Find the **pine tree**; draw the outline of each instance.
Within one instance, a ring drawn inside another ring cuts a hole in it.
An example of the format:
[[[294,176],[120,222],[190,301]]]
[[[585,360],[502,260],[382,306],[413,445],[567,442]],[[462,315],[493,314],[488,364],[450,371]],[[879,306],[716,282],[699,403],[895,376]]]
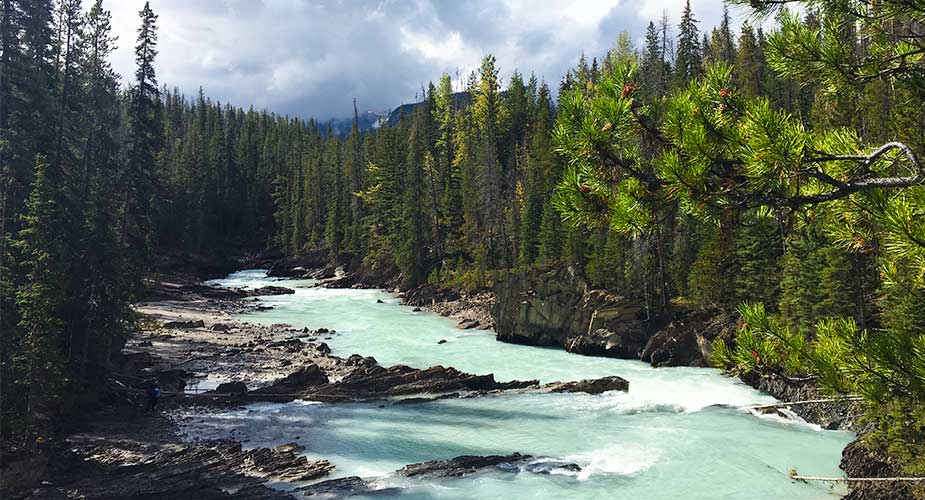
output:
[[[326,182],[326,191],[328,198],[328,202],[324,233],[327,248],[336,256],[340,253],[343,243],[344,231],[347,226],[345,217],[348,209],[344,176],[342,165],[341,145],[338,139],[329,135],[324,155],[325,163],[324,169],[328,178]]]
[[[130,295],[127,285],[124,250],[119,242],[118,233],[117,207],[112,195],[116,185],[114,180],[118,171],[119,153],[117,131],[120,126],[117,77],[108,61],[114,47],[114,38],[111,34],[110,13],[102,8],[102,0],[97,0],[86,15],[82,46],[87,51],[82,72],[86,95],[85,107],[87,112],[77,193],[84,200],[82,222],[73,226],[80,227],[79,256],[82,268],[80,273],[73,273],[72,296],[77,297],[76,314],[85,318],[85,329],[72,338],[71,359],[80,362],[77,376],[101,378],[112,352],[124,333]]]
[[[144,8],[139,13],[142,22],[138,32],[135,54],[136,65],[135,82],[130,91],[128,160],[120,182],[124,195],[121,218],[123,240],[129,248],[132,267],[138,271],[146,268],[152,252],[152,233],[154,213],[155,179],[154,164],[159,145],[160,128],[159,103],[160,92],[157,85],[154,67],[154,60],[157,54],[157,18],[146,1]]]
[[[55,410],[54,402],[60,395],[64,372],[61,350],[65,325],[61,309],[66,297],[66,287],[64,279],[67,275],[69,254],[58,236],[67,224],[60,202],[61,193],[55,188],[60,172],[47,176],[48,163],[41,155],[37,158],[32,191],[27,202],[24,225],[15,244],[28,280],[16,293],[16,303],[20,313],[19,328],[22,336],[17,350],[19,354],[12,361],[21,374],[14,397],[21,394],[25,401],[23,420],[30,438],[26,442],[34,445],[36,436],[47,435],[51,430],[51,419]]]
[[[539,241],[538,262],[548,265],[559,262],[562,257],[563,251],[563,229],[560,216],[550,200],[544,205],[539,234]]]
[[[464,242],[461,246],[467,251],[474,250],[483,246],[479,240],[482,228],[485,224],[485,219],[483,211],[484,201],[482,194],[484,183],[478,155],[479,150],[478,135],[474,117],[471,112],[461,112],[456,114],[456,121],[454,125],[454,149],[455,153],[454,164],[455,169],[459,174],[460,196],[462,208],[462,224],[461,231]],[[470,92],[474,93],[476,84],[475,73],[470,76],[469,86]]]
[[[475,130],[477,131],[476,158],[481,171],[478,174],[484,227],[486,238],[488,266],[494,267],[502,257],[503,247],[505,237],[503,212],[504,174],[499,156],[499,146],[500,124],[503,118],[502,113],[499,81],[494,57],[490,55],[484,58],[479,73],[479,79],[474,98],[472,109]]]
[[[679,26],[678,45],[675,60],[675,77],[681,86],[701,75],[702,69],[702,58],[699,33],[696,20],[693,15],[689,0],[687,0]]]
[[[523,218],[521,222],[520,235],[519,261],[521,265],[532,265],[539,255],[541,243],[541,228],[543,221],[544,204],[549,197],[558,174],[555,170],[551,135],[552,105],[548,87],[544,82],[540,87],[538,94],[536,108],[530,128],[532,132],[527,160],[527,176]]]
[[[662,51],[662,43],[660,39],[654,23],[650,22],[647,28],[646,37],[646,43],[640,67],[641,92],[646,100],[651,100],[655,98],[663,96],[667,91],[667,82],[665,78],[667,71],[666,65]]]
[[[414,112],[409,138],[405,174],[403,181],[404,191],[402,195],[401,225],[399,233],[400,248],[397,261],[402,272],[404,286],[411,287],[420,284],[427,278],[427,215],[425,183],[425,158],[427,154],[426,133],[426,119],[430,111],[423,107]]]
[[[736,46],[734,42],[728,5],[724,1],[723,16],[720,27],[713,31],[711,42],[716,61],[731,65],[736,62]]]
[[[365,177],[364,173],[365,167],[362,149],[362,140],[359,128],[359,118],[357,109],[356,100],[354,100],[354,117],[350,134],[344,144],[344,172],[346,173],[349,204],[349,225],[345,250],[355,259],[361,255],[364,250],[364,242],[362,220],[364,216],[364,209],[360,197],[356,195],[363,190]]]
[[[460,231],[463,212],[460,184],[461,180],[459,168],[455,160],[455,146],[456,100],[452,90],[452,82],[449,75],[445,73],[441,77],[435,95],[434,118],[437,128],[437,137],[434,150],[434,166],[437,172],[440,187],[439,212],[440,227],[443,228],[444,240],[439,242],[440,247],[446,251],[456,247],[461,237]]]
[[[735,73],[737,86],[744,92],[747,97],[757,97],[763,95],[764,76],[762,72],[764,64],[764,57],[753,29],[746,20],[742,26],[739,41],[739,48],[736,60],[736,68]]]

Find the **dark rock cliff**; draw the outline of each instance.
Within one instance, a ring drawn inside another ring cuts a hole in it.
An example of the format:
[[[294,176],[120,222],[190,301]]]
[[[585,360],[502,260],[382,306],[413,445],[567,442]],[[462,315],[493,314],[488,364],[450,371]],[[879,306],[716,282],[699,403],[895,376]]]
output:
[[[899,477],[904,476],[902,465],[882,450],[869,449],[860,436],[843,450],[840,467],[848,477],[864,478],[877,477]],[[843,500],[915,500],[911,483],[898,482],[850,482],[851,491]]]
[[[593,290],[571,269],[553,269],[548,271],[529,273],[512,273],[496,278],[493,290],[497,300],[491,310],[498,341],[543,346],[560,346],[573,353],[632,359],[638,359],[651,335],[644,303],[600,290]]]
[[[572,270],[562,268],[522,273],[509,273],[496,278],[493,290],[495,298],[491,311],[498,341],[543,346],[560,346],[568,351],[580,354],[643,360],[655,366],[706,366],[711,352],[711,343],[715,337],[732,335],[735,328],[735,318],[716,309],[691,309],[678,307],[669,315],[651,316],[642,300],[590,288],[586,281]]]

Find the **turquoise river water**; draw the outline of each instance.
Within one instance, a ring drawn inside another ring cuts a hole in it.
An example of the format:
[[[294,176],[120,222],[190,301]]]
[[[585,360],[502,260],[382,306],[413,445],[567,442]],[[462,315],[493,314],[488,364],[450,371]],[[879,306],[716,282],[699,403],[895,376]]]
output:
[[[583,394],[529,394],[442,401],[416,405],[382,406],[378,404],[264,403],[190,420],[185,430],[190,437],[214,438],[235,436],[249,446],[269,446],[295,441],[305,446],[308,457],[328,459],[337,466],[334,476],[381,476],[381,486],[403,486],[401,492],[374,497],[418,499],[832,499],[844,493],[824,485],[793,482],[786,476],[793,467],[808,475],[837,476],[841,450],[853,437],[851,433],[822,430],[800,421],[758,416],[737,407],[775,400],[711,369],[681,368],[652,368],[643,362],[579,356],[559,350],[499,343],[490,331],[457,330],[453,321],[428,312],[415,312],[384,291],[313,288],[310,280],[288,280],[282,284],[266,277],[262,270],[247,270],[213,282],[225,286],[252,287],[275,283],[296,288],[295,295],[263,297],[261,303],[275,305],[273,310],[246,314],[241,320],[262,323],[286,323],[301,328],[333,328],[338,332],[326,341],[335,355],[357,354],[374,356],[382,365],[404,364],[420,368],[439,364],[478,374],[493,373],[500,380],[537,378],[544,382],[618,375],[630,381],[629,393]],[[583,470],[544,474],[498,469],[459,479],[418,481],[392,479],[385,474],[410,463],[468,455],[507,454],[516,452],[574,462]]]

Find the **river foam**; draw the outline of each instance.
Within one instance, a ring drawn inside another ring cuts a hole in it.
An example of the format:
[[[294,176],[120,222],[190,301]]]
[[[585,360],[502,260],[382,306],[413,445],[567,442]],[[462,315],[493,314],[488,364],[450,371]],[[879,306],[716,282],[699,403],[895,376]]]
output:
[[[276,306],[274,310],[246,315],[247,322],[287,323],[297,327],[337,329],[327,341],[336,355],[371,354],[383,364],[406,364],[417,367],[443,364],[474,373],[494,373],[499,380],[539,378],[543,382],[619,375],[630,381],[630,390],[594,396],[583,394],[524,394],[431,402],[423,405],[333,404],[295,402],[284,404],[261,403],[215,415],[186,415],[182,427],[190,439],[233,437],[250,446],[269,446],[295,441],[305,446],[308,457],[329,459],[337,466],[335,476],[381,476],[384,485],[396,483],[387,474],[409,463],[468,455],[524,453],[539,457],[531,470],[496,470],[460,479],[401,483],[401,493],[380,492],[380,496],[429,499],[533,498],[594,499],[603,498],[692,499],[732,498],[755,499],[816,499],[837,497],[840,493],[824,486],[795,483],[786,476],[791,468],[819,475],[837,475],[841,448],[854,437],[846,432],[824,431],[793,419],[749,414],[742,406],[773,403],[774,399],[709,369],[679,368],[654,369],[637,361],[576,356],[557,350],[498,343],[490,332],[459,331],[445,318],[399,305],[397,299],[377,290],[332,290],[308,288],[312,282],[276,283],[296,287],[296,294],[261,299]],[[268,284],[260,271],[248,271],[218,283],[251,286]],[[581,471],[554,466],[559,463],[577,463]]]

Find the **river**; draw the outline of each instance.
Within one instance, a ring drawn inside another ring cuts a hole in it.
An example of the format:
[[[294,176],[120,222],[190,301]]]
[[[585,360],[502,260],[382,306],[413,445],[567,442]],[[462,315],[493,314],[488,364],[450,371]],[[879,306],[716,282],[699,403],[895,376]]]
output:
[[[538,498],[575,499],[832,499],[844,494],[821,483],[807,484],[792,481],[786,476],[793,467],[807,475],[837,476],[841,450],[854,437],[852,433],[822,430],[806,423],[767,416],[759,417],[737,407],[771,402],[775,400],[710,368],[652,368],[643,362],[573,355],[561,350],[506,344],[495,341],[492,331],[456,330],[454,322],[427,311],[415,312],[384,291],[312,288],[312,280],[278,281],[266,278],[263,270],[247,270],[212,283],[227,286],[257,287],[273,283],[296,288],[296,294],[260,298],[273,310],[244,314],[239,320],[257,323],[287,323],[296,327],[336,329],[336,333],[325,341],[336,355],[373,355],[382,365],[404,364],[420,368],[439,364],[478,374],[494,373],[498,380],[535,379],[545,382],[618,375],[630,381],[629,393],[585,394],[528,394],[441,401],[418,405],[383,406],[379,404],[263,403],[191,420],[184,431],[190,436],[205,438],[235,437],[249,446],[269,446],[295,441],[303,445],[309,458],[326,458],[337,466],[334,476],[383,476],[381,486],[404,486],[401,492],[375,497],[418,499],[515,499]],[[384,477],[387,473],[410,463],[465,455],[509,454],[516,452],[578,463],[582,471],[554,470],[552,474],[496,470],[459,479],[415,481]]]

